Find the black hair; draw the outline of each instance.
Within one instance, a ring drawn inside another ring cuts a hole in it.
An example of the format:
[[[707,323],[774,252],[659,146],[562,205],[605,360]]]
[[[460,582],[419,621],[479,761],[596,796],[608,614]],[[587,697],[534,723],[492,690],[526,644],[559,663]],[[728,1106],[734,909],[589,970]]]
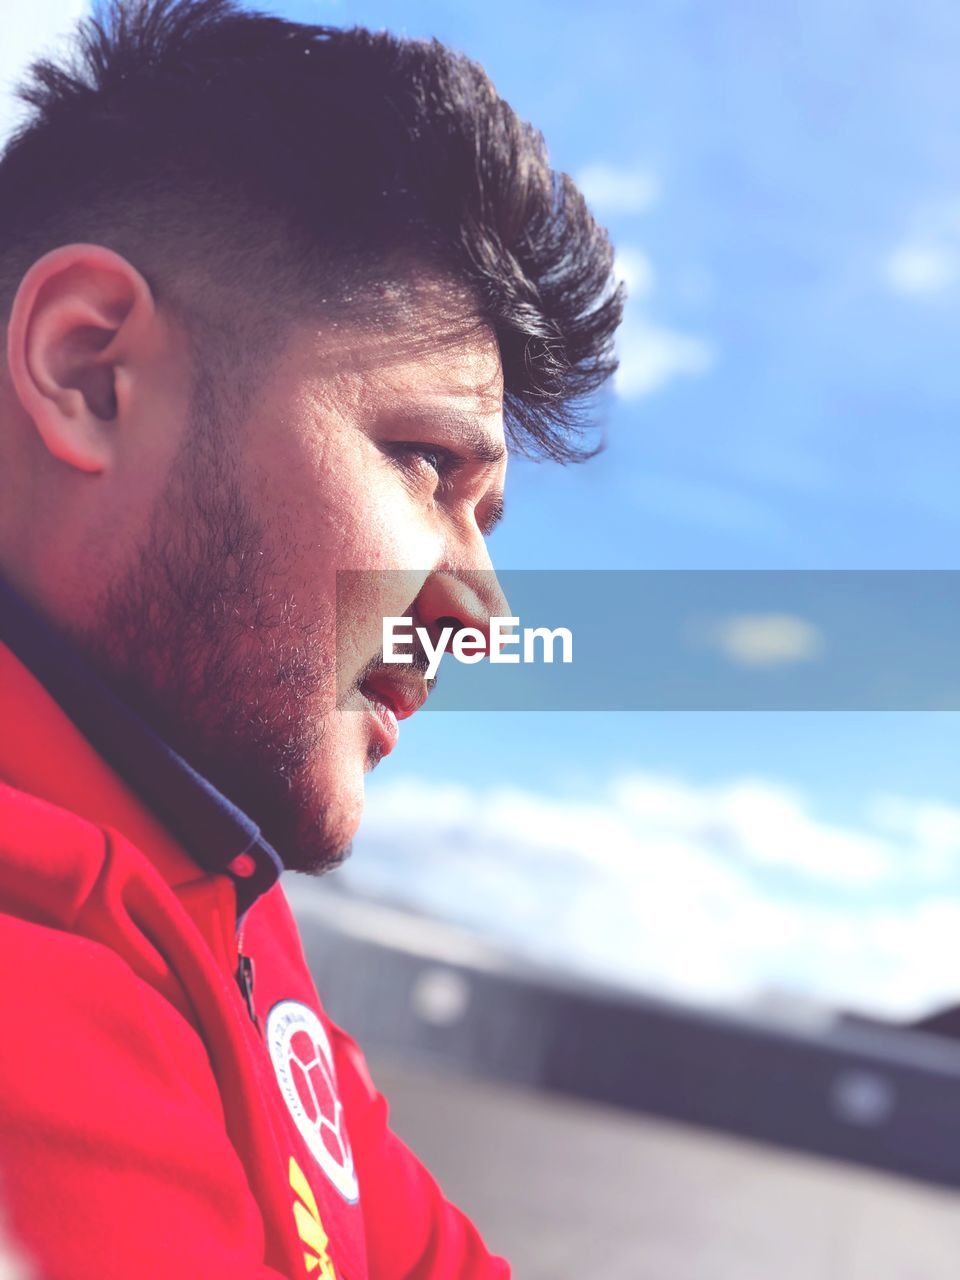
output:
[[[563,460],[587,456],[585,403],[616,368],[611,344],[624,307],[622,290],[614,284],[610,243],[569,176],[551,169],[542,137],[499,97],[479,65],[435,42],[402,39],[388,33],[299,24],[239,8],[232,0],[112,0],[79,25],[66,58],[36,62],[19,92],[32,111],[0,157],[0,300],[9,306],[18,280],[37,255],[69,240],[93,240],[125,254],[170,305],[179,307],[201,344],[219,343],[219,365],[249,364],[251,335],[264,350],[271,322],[288,321],[304,308],[350,314],[391,294],[382,281],[424,278],[445,282],[496,335],[503,364],[507,428],[515,448]]]

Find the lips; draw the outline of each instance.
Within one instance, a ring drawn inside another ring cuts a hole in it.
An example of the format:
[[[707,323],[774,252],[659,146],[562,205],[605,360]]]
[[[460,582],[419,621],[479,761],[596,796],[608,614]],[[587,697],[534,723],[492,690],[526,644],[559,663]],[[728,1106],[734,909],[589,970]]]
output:
[[[411,717],[426,701],[429,691],[423,678],[408,680],[385,674],[375,673],[366,678],[360,686],[361,692],[368,700],[377,702],[390,709],[398,721]]]
[[[393,749],[398,741],[399,731],[397,717],[391,708],[364,691],[363,696],[374,723],[373,727],[378,743],[377,757],[389,754]]]
[[[374,726],[380,740],[381,754],[388,754],[396,745],[399,734],[398,722],[413,715],[426,701],[429,691],[422,678],[408,681],[393,675],[378,672],[368,676],[359,687],[374,721]]]

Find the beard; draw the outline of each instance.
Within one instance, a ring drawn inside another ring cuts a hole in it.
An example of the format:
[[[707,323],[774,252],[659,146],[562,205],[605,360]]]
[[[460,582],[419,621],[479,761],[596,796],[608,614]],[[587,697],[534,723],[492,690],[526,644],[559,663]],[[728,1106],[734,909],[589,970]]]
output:
[[[73,638],[103,680],[193,767],[255,821],[288,868],[318,875],[341,864],[350,851],[335,838],[329,812],[310,769],[324,742],[322,716],[308,712],[332,683],[318,643],[321,625],[332,629],[335,620],[304,620],[294,594],[284,582],[284,547],[290,544],[279,521],[266,527],[255,517],[236,472],[229,445],[217,427],[204,423],[194,428],[154,514],[136,565],[109,587],[99,603],[96,621]]]

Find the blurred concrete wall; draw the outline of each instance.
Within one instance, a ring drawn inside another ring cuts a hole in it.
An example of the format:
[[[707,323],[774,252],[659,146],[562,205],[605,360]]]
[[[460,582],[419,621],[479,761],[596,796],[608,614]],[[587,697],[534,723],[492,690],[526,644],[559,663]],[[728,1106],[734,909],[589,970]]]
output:
[[[960,1194],[675,1124],[466,1077],[382,1056],[371,1063],[377,1081],[390,1100],[393,1127],[417,1150],[451,1197],[472,1215],[493,1249],[511,1259],[517,1280],[566,1280],[595,1275],[612,1280],[953,1280],[960,1272]]]

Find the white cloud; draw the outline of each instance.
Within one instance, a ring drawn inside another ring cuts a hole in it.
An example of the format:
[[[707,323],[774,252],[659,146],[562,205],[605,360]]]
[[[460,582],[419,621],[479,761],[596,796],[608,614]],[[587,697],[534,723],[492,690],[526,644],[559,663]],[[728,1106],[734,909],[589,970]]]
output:
[[[918,802],[890,796],[876,798],[870,808],[870,817],[874,825],[895,839],[912,847],[914,875],[931,883],[948,879],[960,864],[960,808],[940,802]]]
[[[653,173],[643,168],[630,168],[597,162],[585,167],[577,176],[577,184],[591,207],[600,215],[630,215],[645,212],[655,204],[660,194],[659,181]]]
[[[777,868],[831,887],[860,890],[895,880],[897,868],[896,850],[884,839],[815,821],[800,793],[765,780],[741,779],[714,787],[700,787],[656,775],[640,775],[619,780],[611,790],[618,807],[640,825],[645,839],[655,830],[722,850],[727,861],[743,866],[764,869]]]
[[[649,297],[655,285],[655,274],[651,261],[644,251],[635,246],[626,246],[618,249],[615,256],[614,275],[626,285],[628,298],[632,302]]]
[[[29,5],[9,5],[4,9],[2,40],[0,44],[0,146],[4,142],[20,118],[20,109],[13,95],[14,87],[29,63],[39,54],[57,50],[58,38],[71,30],[78,18],[90,9],[87,0],[37,0]]]
[[[918,209],[913,218],[911,229],[886,257],[882,265],[882,275],[888,287],[901,296],[920,298],[941,294],[960,282],[960,199],[952,198],[928,204]]]
[[[624,399],[639,398],[661,390],[679,377],[700,376],[710,371],[715,363],[715,352],[711,343],[701,337],[680,332],[634,315],[628,303],[627,314],[618,337],[617,347],[620,364],[614,379],[615,390]]]
[[[942,804],[879,796],[855,827],[819,820],[802,793],[763,779],[743,778],[709,786],[653,773],[623,776],[597,799],[554,798],[522,790],[438,786],[417,779],[397,780],[373,792],[355,855],[340,874],[358,890],[416,906],[544,961],[624,984],[700,1001],[749,1001],[770,990],[797,992],[807,997],[903,1017],[957,997],[960,982],[953,961],[960,922],[960,809]]]
[[[738,665],[750,668],[779,666],[810,661],[818,657],[824,649],[823,637],[816,627],[803,618],[788,614],[743,614],[721,619],[702,629],[702,639]]]
[[[627,300],[623,322],[617,335],[616,346],[620,364],[614,379],[614,389],[624,399],[639,398],[663,389],[678,377],[703,375],[713,367],[715,355],[712,345],[701,337],[677,331],[654,321],[648,312],[656,281],[654,270],[648,256],[636,245],[624,245],[617,250],[614,274],[627,285]]]
[[[888,283],[895,292],[905,295],[922,295],[940,292],[952,285],[960,274],[960,255],[951,245],[915,242],[902,244],[887,259],[885,270]]]

